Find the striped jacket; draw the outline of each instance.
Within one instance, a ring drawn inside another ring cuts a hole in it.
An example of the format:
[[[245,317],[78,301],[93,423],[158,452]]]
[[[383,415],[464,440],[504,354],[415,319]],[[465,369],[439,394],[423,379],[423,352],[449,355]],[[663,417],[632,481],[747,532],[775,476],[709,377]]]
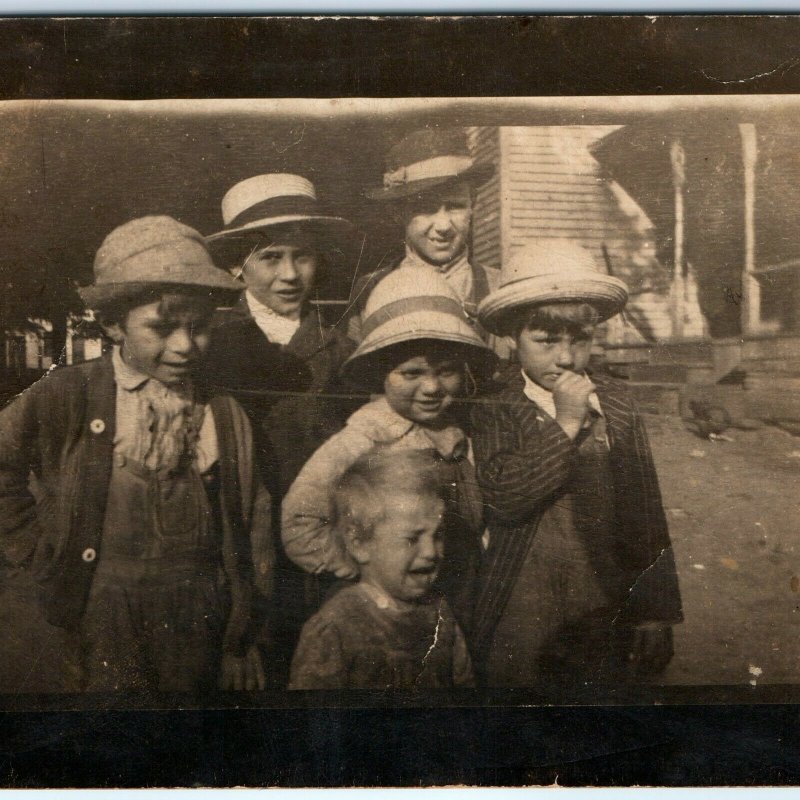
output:
[[[476,606],[473,647],[479,661],[490,645],[495,627],[504,610],[544,510],[568,478],[580,453],[558,424],[523,394],[523,380],[518,364],[512,364],[503,373],[503,389],[475,405],[472,415],[472,432],[478,479],[484,498],[490,534],[489,548],[485,554]],[[672,624],[682,620],[681,603],[674,561],[652,456],[644,426],[626,387],[620,381],[601,375],[592,375],[607,423],[615,499],[615,556],[631,589],[617,620],[627,624],[655,621]]]

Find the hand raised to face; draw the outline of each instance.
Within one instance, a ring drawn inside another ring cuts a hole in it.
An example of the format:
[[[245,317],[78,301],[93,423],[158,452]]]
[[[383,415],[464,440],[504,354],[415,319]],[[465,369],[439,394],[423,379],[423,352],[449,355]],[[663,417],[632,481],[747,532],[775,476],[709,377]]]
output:
[[[582,426],[589,408],[589,398],[596,388],[588,377],[569,371],[563,371],[554,382],[552,391],[556,409],[556,420],[572,440],[576,437]]]

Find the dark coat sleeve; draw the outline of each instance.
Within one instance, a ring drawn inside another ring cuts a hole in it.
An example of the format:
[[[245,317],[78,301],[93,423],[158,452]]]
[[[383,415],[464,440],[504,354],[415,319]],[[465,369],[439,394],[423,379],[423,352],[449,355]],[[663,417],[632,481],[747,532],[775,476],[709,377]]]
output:
[[[676,623],[682,620],[681,602],[675,562],[651,449],[643,421],[632,398],[624,391],[602,400],[611,412],[613,403],[623,412],[628,423],[620,441],[612,449],[611,457],[615,488],[615,516],[617,535],[616,555],[621,568],[629,574],[630,594],[620,619],[631,623],[654,622]]]
[[[477,662],[482,664],[492,639],[493,630],[507,602],[526,553],[548,501],[567,481],[579,457],[577,448],[556,422],[540,412],[532,402],[516,400],[517,387],[512,383],[504,390],[474,406],[471,424],[478,479],[483,496],[490,536],[479,577],[472,631],[472,648]]]
[[[488,519],[507,525],[518,525],[528,523],[541,511],[542,503],[565,483],[575,465],[579,450],[554,420],[544,417],[538,422],[535,407],[531,403],[529,408],[505,402],[503,396],[476,404],[473,411],[471,425],[478,478],[487,508]]]
[[[265,620],[256,618],[255,610],[262,611],[267,606],[254,596],[257,589],[262,599],[271,600],[274,577],[275,557],[271,527],[270,498],[259,477],[253,450],[251,427],[246,415],[232,397],[216,395],[211,401],[220,448],[221,490],[219,495],[222,514],[222,556],[230,593],[230,610],[223,641],[223,651],[243,655],[258,629],[266,625]]]
[[[31,473],[38,471],[40,456],[38,449],[38,426],[37,401],[41,393],[35,385],[13,400],[0,414],[0,544],[5,561],[12,565],[20,565],[29,559],[39,538],[40,532],[35,499],[29,487]]]

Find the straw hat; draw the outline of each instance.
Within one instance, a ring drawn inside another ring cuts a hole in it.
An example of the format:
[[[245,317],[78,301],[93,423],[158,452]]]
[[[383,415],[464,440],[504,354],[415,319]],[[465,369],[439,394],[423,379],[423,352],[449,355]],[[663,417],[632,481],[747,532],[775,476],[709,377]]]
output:
[[[628,298],[628,288],[622,280],[604,273],[595,258],[588,250],[572,240],[540,238],[531,241],[515,252],[502,267],[498,289],[486,297],[479,305],[478,316],[482,326],[492,333],[503,333],[503,323],[509,313],[525,306],[564,302],[586,302],[595,307],[600,315],[601,321],[610,318],[622,310]]]
[[[466,353],[471,365],[481,374],[490,375],[495,365],[495,356],[470,323],[457,296],[442,277],[436,271],[402,266],[391,272],[377,284],[370,294],[363,313],[362,333],[363,339],[355,351],[344,364],[343,374],[353,380],[363,379],[363,372],[371,373],[378,366],[384,367],[387,348],[424,340],[452,343],[459,346]]]
[[[340,249],[345,252],[352,248],[357,232],[355,226],[344,218],[320,213],[315,189],[312,183],[301,176],[285,173],[272,173],[255,176],[235,184],[224,196],[222,202],[223,229],[207,237],[207,242],[212,245],[242,238],[246,234],[280,228],[299,227],[319,234],[332,250]]]
[[[371,200],[388,201],[415,195],[458,181],[467,181],[475,185],[480,185],[490,178],[494,171],[494,165],[490,163],[476,163],[469,151],[465,131],[460,128],[445,128],[429,127],[412,133],[393,146],[386,156],[383,186],[366,190],[364,195]]]
[[[215,266],[200,233],[168,216],[148,216],[133,220],[116,228],[105,238],[94,259],[94,283],[78,290],[88,308],[98,308],[156,285],[205,289],[222,304],[235,301],[242,287],[224,271]]]

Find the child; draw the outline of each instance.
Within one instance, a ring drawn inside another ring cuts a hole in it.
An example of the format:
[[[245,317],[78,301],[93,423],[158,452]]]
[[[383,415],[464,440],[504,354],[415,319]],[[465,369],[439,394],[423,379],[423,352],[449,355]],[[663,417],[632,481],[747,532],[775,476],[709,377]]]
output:
[[[342,395],[338,371],[356,346],[338,326],[325,319],[322,307],[311,302],[321,293],[331,292],[334,282],[350,285],[353,267],[346,257],[358,253],[360,238],[356,229],[347,220],[323,213],[317,202],[315,188],[308,180],[296,175],[279,173],[254,176],[234,185],[224,196],[221,207],[226,228],[206,238],[217,262],[231,271],[245,290],[239,304],[226,315],[224,323],[214,329],[207,359],[211,381],[237,397],[250,418],[258,447],[263,480],[278,503],[309,456],[342,425],[354,408],[343,411],[328,395]]]
[[[144,217],[118,227],[105,239],[94,261],[95,284],[80,291],[115,344],[109,358],[57,370],[42,379],[0,414],[0,513],[6,561],[23,566],[39,583],[44,614],[50,623],[77,633],[83,652],[84,688],[91,691],[147,690],[201,692],[219,682],[222,689],[264,688],[262,660],[250,640],[254,579],[268,593],[273,565],[269,531],[269,499],[255,472],[248,419],[231,397],[202,397],[191,377],[208,343],[210,318],[217,304],[235,301],[240,287],[213,264],[200,234],[168,217]]]
[[[469,443],[454,415],[455,402],[469,389],[476,390],[475,380],[493,373],[494,356],[466,319],[457,297],[438,274],[400,267],[381,281],[372,292],[365,308],[364,339],[345,365],[345,374],[373,392],[383,391],[385,395],[364,405],[350,417],[345,428],[321,446],[303,468],[283,501],[282,536],[287,555],[309,573],[329,573],[341,579],[357,578],[357,565],[332,532],[331,489],[348,467],[362,454],[374,450],[434,449],[455,490],[446,525],[445,548],[440,583],[459,620],[467,620],[472,593],[471,576],[476,569],[483,526],[481,503],[469,454]]]
[[[304,627],[292,664],[289,689],[329,689],[352,688],[375,689],[444,688],[473,685],[472,667],[464,639],[445,599],[432,592],[443,552],[444,494],[434,456],[429,451],[405,450],[368,453],[357,459],[339,479],[332,496],[333,528],[358,569],[359,582],[336,593]]]
[[[222,199],[223,230],[206,238],[218,264],[229,269],[245,290],[237,306],[227,313],[224,323],[214,328],[206,363],[209,382],[235,397],[248,415],[253,428],[258,466],[273,503],[273,536],[279,546],[281,500],[302,467],[319,446],[341,427],[358,405],[347,401],[339,380],[340,367],[356,347],[343,330],[345,322],[325,319],[324,307],[312,302],[332,292],[335,283],[350,286],[360,238],[354,226],[345,219],[324,213],[317,200],[315,187],[302,176],[280,173],[253,176],[234,185]],[[269,628],[271,664],[284,674],[281,683],[285,685],[290,659],[307,615],[305,605],[313,603],[318,581],[302,572],[277,549],[275,599],[283,614]]]
[[[494,164],[472,158],[465,128],[431,125],[408,134],[394,144],[386,155],[382,185],[367,188],[364,193],[370,200],[381,205],[387,218],[395,221],[403,232],[404,256],[399,262],[366,275],[356,286],[353,294],[356,307],[363,307],[373,286],[392,269],[399,266],[440,274],[453,290],[470,318],[475,319],[478,304],[489,292],[497,277],[497,270],[478,265],[470,258],[469,247],[475,191],[495,173]],[[356,316],[351,322],[351,336],[359,340],[359,321]]]
[[[587,374],[595,326],[619,312],[627,300],[627,289],[621,280],[600,273],[590,252],[569,240],[539,240],[526,245],[504,266],[501,287],[481,304],[478,316],[487,330],[513,338],[519,363],[506,369],[504,390],[474,408],[473,431],[478,477],[487,507],[489,539],[475,619],[475,653],[489,686],[531,686],[564,681],[609,680],[634,673],[656,673],[665,667],[672,655],[671,626],[682,619],[675,567],[650,450],[642,422],[624,385],[608,377]]]

